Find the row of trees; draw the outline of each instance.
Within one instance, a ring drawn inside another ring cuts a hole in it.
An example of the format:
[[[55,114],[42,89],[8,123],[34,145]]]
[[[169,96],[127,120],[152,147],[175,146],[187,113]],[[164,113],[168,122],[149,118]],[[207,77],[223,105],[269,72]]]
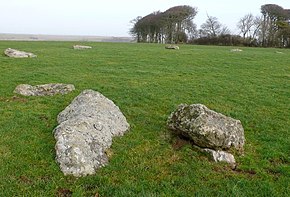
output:
[[[255,17],[251,14],[246,15],[240,19],[237,25],[238,29],[239,29],[246,44],[250,45],[254,45],[266,47],[290,47],[290,9],[285,9],[278,5],[274,4],[266,4],[261,6],[261,15]]]
[[[290,9],[285,9],[278,5],[274,4],[266,4],[261,6],[261,15],[257,16],[253,16],[251,13],[247,14],[240,19],[237,24],[239,35],[232,35],[229,29],[220,23],[216,17],[207,15],[207,19],[198,30],[193,22],[194,17],[197,13],[197,9],[189,6],[179,6],[173,7],[163,12],[155,12],[144,17],[138,17],[133,21],[133,28],[130,30],[131,34],[135,36],[138,42],[172,43],[187,42],[198,44],[225,45],[239,45],[252,46],[275,47],[290,47]]]
[[[169,9],[164,12],[155,12],[148,15],[144,17],[138,17],[132,21],[133,27],[129,32],[137,38],[137,42],[164,43],[183,42],[187,41],[188,36],[195,32],[196,26],[192,21],[197,13],[197,9],[190,6],[177,6]]]

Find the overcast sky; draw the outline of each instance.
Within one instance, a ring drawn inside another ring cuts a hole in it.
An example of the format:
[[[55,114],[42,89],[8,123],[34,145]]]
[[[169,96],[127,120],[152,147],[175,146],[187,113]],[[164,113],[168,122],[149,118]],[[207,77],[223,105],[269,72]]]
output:
[[[198,27],[206,20],[207,13],[211,16],[217,17],[220,22],[226,25],[231,29],[233,33],[237,33],[236,24],[241,17],[248,13],[252,13],[256,15],[260,14],[260,9],[261,5],[272,3],[290,9],[290,0],[197,0],[146,0],[142,1],[134,0],[0,0],[0,33],[41,34],[64,35],[85,35],[108,36],[129,36],[128,32],[131,27],[129,21],[139,16],[144,16],[155,11],[164,11],[171,7],[179,5],[188,5],[198,8],[198,13],[194,20]]]

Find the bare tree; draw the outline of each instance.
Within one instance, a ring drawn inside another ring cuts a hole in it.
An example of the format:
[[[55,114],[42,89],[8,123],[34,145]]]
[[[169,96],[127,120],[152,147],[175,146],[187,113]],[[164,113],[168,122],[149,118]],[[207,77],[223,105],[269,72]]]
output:
[[[211,16],[207,15],[207,19],[206,22],[201,25],[201,29],[199,31],[201,35],[201,37],[216,37],[223,34],[229,34],[230,32],[228,28],[220,23],[216,17]]]
[[[222,28],[220,32],[220,35],[226,35],[231,34],[231,32],[229,28],[227,26],[223,25],[222,24]]]
[[[250,33],[253,27],[254,27],[255,21],[255,17],[250,13],[248,14],[247,14],[239,20],[238,24],[237,25],[238,29],[239,27],[240,32],[245,40],[246,36],[247,34],[247,37],[251,37],[251,34]]]

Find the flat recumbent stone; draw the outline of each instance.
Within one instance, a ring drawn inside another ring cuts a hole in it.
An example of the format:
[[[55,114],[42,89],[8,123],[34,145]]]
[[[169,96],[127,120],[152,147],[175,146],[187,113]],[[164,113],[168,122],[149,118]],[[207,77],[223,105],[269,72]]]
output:
[[[56,150],[56,159],[60,166],[62,172],[66,175],[72,175],[78,177],[94,174],[98,168],[105,166],[108,162],[108,158],[105,152],[111,146],[113,136],[121,136],[129,130],[129,125],[127,122],[125,117],[117,106],[110,100],[98,92],[91,90],[86,90],[74,99],[70,105],[66,107],[63,111],[59,113],[57,120],[59,124],[53,131],[56,142],[55,148]]]
[[[58,94],[66,94],[74,90],[76,90],[75,89],[74,85],[70,84],[54,83],[50,83],[52,84],[46,84],[33,86],[28,84],[21,84],[16,87],[14,91],[14,93],[20,94],[26,96],[52,96]]]

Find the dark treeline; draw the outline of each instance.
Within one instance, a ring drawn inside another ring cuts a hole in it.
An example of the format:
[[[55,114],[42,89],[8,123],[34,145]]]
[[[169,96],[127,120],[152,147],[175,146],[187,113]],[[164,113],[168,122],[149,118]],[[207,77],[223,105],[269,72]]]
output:
[[[258,16],[254,16],[250,13],[241,18],[237,23],[237,27],[239,31],[239,35],[233,35],[228,28],[220,23],[216,17],[207,15],[207,20],[197,29],[196,25],[192,22],[197,13],[197,9],[190,6],[179,6],[173,7],[163,12],[155,12],[144,17],[138,17],[131,22],[133,22],[133,26],[130,32],[136,38],[137,42],[162,43],[187,43],[207,45],[249,46],[274,47],[290,47],[290,9],[285,9],[277,4],[266,4],[261,6],[261,14]]]
[[[195,32],[196,27],[192,20],[197,13],[197,9],[189,6],[177,6],[169,9],[164,12],[155,12],[148,15],[144,17],[138,17],[132,21],[134,24],[133,28],[129,32],[136,37],[137,42],[162,43],[168,43],[187,42],[188,36]]]

